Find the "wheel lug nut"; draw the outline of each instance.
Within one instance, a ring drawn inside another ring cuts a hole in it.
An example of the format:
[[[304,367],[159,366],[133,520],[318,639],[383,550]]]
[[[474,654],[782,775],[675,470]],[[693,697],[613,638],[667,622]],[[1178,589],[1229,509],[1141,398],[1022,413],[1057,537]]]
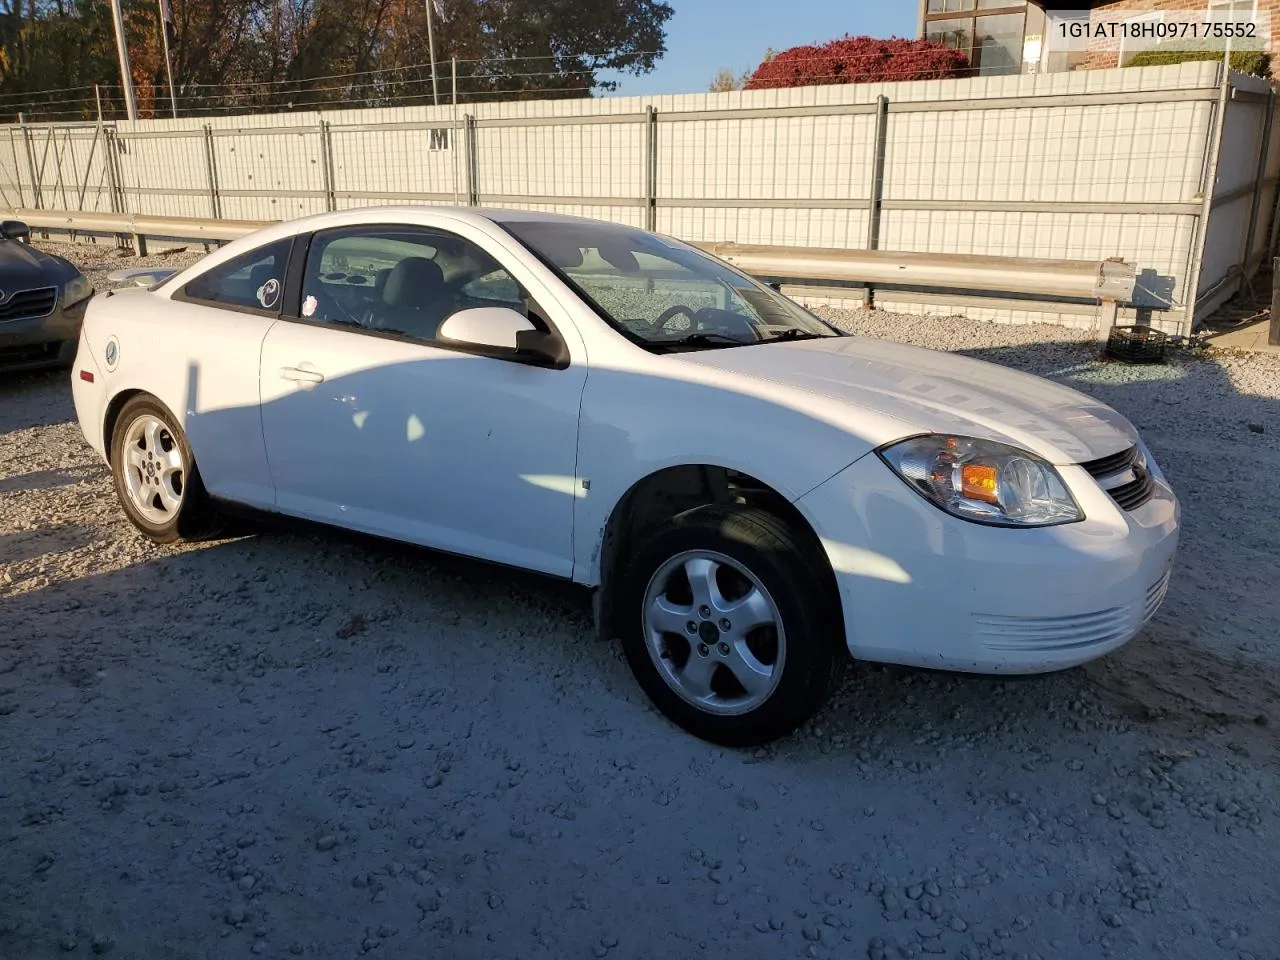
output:
[[[691,620],[686,623],[686,629],[688,633],[693,634],[697,632],[697,623]]]
[[[726,618],[722,618],[719,622],[720,629],[723,631],[728,631],[731,627],[731,622]]]
[[[699,608],[699,613],[701,617],[705,619],[709,619],[711,614],[710,608],[708,606],[704,605]]]
[[[719,652],[723,655],[728,655],[730,651],[730,648],[728,644],[724,642],[720,642],[718,646]]]
[[[700,655],[705,657],[709,654],[709,649],[706,644],[700,643],[697,648]]]

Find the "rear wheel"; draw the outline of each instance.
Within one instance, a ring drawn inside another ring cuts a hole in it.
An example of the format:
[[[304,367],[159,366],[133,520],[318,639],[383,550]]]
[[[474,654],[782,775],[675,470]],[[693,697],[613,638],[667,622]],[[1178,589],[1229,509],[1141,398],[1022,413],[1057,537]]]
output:
[[[628,662],[641,687],[668,718],[703,739],[729,746],[761,745],[791,732],[824,704],[845,657],[830,576],[800,533],[775,515],[756,509],[707,506],[685,514],[642,546],[620,576],[613,612]]]
[[[155,399],[146,395],[133,398],[125,404],[116,421],[111,443],[111,459],[113,478],[117,495],[129,519],[146,537],[158,543],[207,538],[221,530],[222,521],[205,492],[186,437],[173,416]]]

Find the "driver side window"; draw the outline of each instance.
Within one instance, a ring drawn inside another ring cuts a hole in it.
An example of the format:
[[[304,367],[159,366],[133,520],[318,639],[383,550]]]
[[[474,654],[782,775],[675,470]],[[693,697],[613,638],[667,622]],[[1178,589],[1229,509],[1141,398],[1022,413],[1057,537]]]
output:
[[[442,323],[457,310],[480,306],[507,306],[525,314],[525,294],[518,282],[487,253],[467,240],[448,233],[416,227],[388,226],[339,229],[317,233],[309,247],[302,285],[300,315],[305,321],[342,325],[378,333],[404,336],[425,342],[433,342]]]

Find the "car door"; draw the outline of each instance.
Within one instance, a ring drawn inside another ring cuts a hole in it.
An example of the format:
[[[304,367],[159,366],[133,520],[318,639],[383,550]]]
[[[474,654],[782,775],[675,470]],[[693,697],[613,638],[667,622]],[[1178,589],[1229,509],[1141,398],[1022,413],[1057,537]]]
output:
[[[144,327],[139,332],[155,361],[148,367],[148,380],[140,385],[160,396],[179,418],[197,460],[204,485],[212,495],[258,507],[271,507],[274,497],[260,422],[259,359],[263,339],[280,313],[284,281],[293,241],[291,236],[258,247],[208,268],[171,295],[165,311],[153,311],[157,328],[145,329],[146,313],[138,313]]]
[[[568,330],[572,361],[566,369],[550,369],[442,345],[433,339],[440,322],[457,309],[481,304],[509,306],[527,312],[538,292],[539,278],[525,265],[500,264],[491,238],[415,226],[388,225],[333,229],[316,233],[301,256],[289,294],[298,306],[266,335],[261,361],[263,431],[279,511],[560,576],[571,575],[578,416],[585,377],[581,342]]]

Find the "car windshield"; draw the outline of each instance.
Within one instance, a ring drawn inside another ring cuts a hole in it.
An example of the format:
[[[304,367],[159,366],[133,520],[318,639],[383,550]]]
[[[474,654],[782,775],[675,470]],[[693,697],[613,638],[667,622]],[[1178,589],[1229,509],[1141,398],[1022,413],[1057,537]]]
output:
[[[839,332],[777,292],[690,245],[626,226],[562,221],[511,220],[501,225],[560,273],[607,320],[636,341],[656,349],[711,349],[774,341],[839,336]]]

